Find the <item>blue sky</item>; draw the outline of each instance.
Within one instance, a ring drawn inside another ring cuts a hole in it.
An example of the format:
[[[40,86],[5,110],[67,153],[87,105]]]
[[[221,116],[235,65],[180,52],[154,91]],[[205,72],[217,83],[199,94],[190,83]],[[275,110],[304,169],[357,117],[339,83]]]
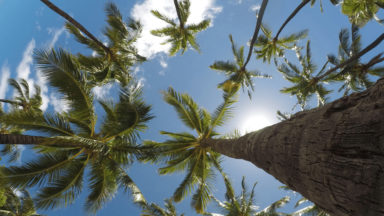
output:
[[[182,125],[173,108],[163,102],[159,91],[170,86],[180,92],[188,92],[197,103],[212,112],[222,101],[221,92],[215,87],[226,78],[209,69],[209,65],[213,64],[215,60],[233,60],[228,34],[232,34],[234,40],[239,46],[244,45],[247,54],[249,48],[246,44],[253,34],[256,21],[255,12],[262,0],[192,0],[190,23],[198,22],[207,18],[212,20],[212,26],[203,32],[199,33],[197,38],[202,50],[202,55],[190,49],[182,56],[168,57],[167,53],[168,47],[159,45],[164,39],[151,36],[148,31],[166,25],[152,16],[148,11],[155,9],[171,17],[176,18],[172,0],[115,0],[125,18],[130,17],[140,20],[144,26],[143,34],[137,45],[139,52],[151,60],[133,69],[136,77],[144,87],[146,100],[153,105],[153,113],[157,117],[150,122],[148,132],[140,134],[142,139],[161,141],[167,138],[158,134],[160,130],[174,132],[187,131],[186,127]],[[75,53],[92,54],[83,46],[78,44],[74,39],[63,27],[64,20],[38,0],[20,1],[0,0],[0,26],[2,30],[0,39],[0,98],[12,98],[13,91],[6,82],[9,77],[26,79],[31,83],[37,83],[42,87],[44,103],[42,108],[49,112],[65,110],[65,104],[57,93],[51,90],[39,76],[32,59],[32,49],[50,46],[61,46]],[[254,119],[253,126],[278,123],[275,113],[279,110],[286,112],[296,112],[300,109],[291,110],[296,102],[296,98],[280,94],[279,89],[290,86],[277,71],[274,64],[267,65],[253,55],[247,69],[259,69],[264,73],[273,76],[273,79],[254,79],[255,91],[251,101],[246,94],[241,93],[239,101],[236,105],[235,116],[227,125],[220,128],[219,132],[224,134],[237,128],[244,132],[247,120]],[[318,2],[313,8],[305,6],[283,31],[281,36],[305,29],[309,29],[309,36],[314,60],[321,67],[326,61],[326,55],[330,53],[337,54],[337,48],[339,43],[338,34],[341,28],[346,27],[350,29],[348,18],[340,13],[340,6],[336,7],[323,0],[324,13],[321,13]],[[226,157],[223,165],[225,172],[229,173],[234,182],[235,190],[239,192],[243,174],[249,186],[258,181],[256,188],[257,204],[261,209],[287,195],[293,195],[276,188],[283,185],[268,174],[246,161],[230,159]],[[163,205],[163,199],[171,197],[184,175],[160,176],[156,173],[157,166],[136,163],[130,168],[129,173],[141,190],[148,201]],[[98,38],[104,40],[101,30],[106,26],[104,8],[105,0],[68,0],[64,1],[52,0],[52,2],[72,16]],[[297,0],[270,0],[264,19],[276,34],[280,26],[301,1]],[[131,204],[131,200],[120,192],[97,215],[139,215],[140,211]],[[54,211],[40,212],[49,215],[82,215],[82,205],[87,193],[87,187],[72,206]],[[383,27],[376,22],[369,22],[361,31],[364,48],[381,34]],[[116,97],[116,86],[109,85],[94,90],[96,97]],[[179,212],[188,215],[196,215],[190,207],[191,195],[177,206]],[[223,201],[225,188],[221,178],[217,175],[214,196]],[[384,45],[381,44],[362,58],[364,62],[383,51]],[[36,156],[26,148],[23,153],[21,163]],[[294,51],[288,50],[285,57],[291,61],[297,63]],[[291,203],[283,211],[292,213],[294,198]],[[214,203],[209,206],[208,211],[219,213]],[[340,84],[327,86],[336,92]],[[335,93],[331,97],[333,101],[343,95]],[[301,41],[298,45],[305,46],[306,39]],[[311,107],[316,107],[316,101],[312,101]]]

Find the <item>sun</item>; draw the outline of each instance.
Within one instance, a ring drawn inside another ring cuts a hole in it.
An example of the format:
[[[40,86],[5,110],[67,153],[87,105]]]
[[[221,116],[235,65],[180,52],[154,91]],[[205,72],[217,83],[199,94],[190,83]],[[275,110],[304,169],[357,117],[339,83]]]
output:
[[[243,125],[243,132],[251,132],[257,130],[258,130],[267,126],[271,125],[271,122],[265,117],[257,115],[258,116],[252,116],[246,119],[246,120]]]

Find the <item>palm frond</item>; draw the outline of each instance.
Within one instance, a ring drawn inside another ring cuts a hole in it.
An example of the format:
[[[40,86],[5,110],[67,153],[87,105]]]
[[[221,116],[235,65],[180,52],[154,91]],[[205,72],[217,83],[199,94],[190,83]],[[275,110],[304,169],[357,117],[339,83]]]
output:
[[[83,179],[84,171],[88,161],[89,157],[82,156],[72,162],[70,166],[66,167],[60,174],[57,179],[48,186],[41,189],[37,194],[35,198],[36,207],[45,210],[62,208],[74,203],[76,198],[78,197],[82,190],[83,184]]]
[[[94,118],[93,95],[90,87],[87,83],[87,74],[82,71],[80,66],[75,57],[60,47],[57,52],[53,49],[49,50],[44,50],[40,49],[36,50],[34,58],[41,73],[51,86],[61,93],[64,100],[67,101],[67,105],[70,107],[70,111],[76,111],[77,115],[80,119],[78,120],[88,120],[92,122],[91,126],[96,124],[93,122]]]

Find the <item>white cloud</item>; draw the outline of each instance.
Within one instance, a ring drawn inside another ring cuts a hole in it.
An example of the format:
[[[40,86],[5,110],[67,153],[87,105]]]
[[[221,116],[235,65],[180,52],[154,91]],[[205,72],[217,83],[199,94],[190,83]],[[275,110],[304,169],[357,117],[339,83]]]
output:
[[[160,75],[165,75],[165,72],[164,71],[160,71],[159,74]]]
[[[48,108],[49,101],[49,97],[47,96],[48,92],[48,88],[46,82],[46,81],[42,76],[41,72],[38,70],[36,70],[36,74],[37,82],[36,80],[37,85],[39,85],[41,89],[42,104],[40,108],[41,109],[44,111]]]
[[[139,73],[137,72],[140,72],[140,67],[138,66],[136,67],[135,67],[133,71],[133,75],[135,76]]]
[[[19,150],[20,154],[18,160],[16,161],[20,167],[21,163],[22,155],[23,151],[27,148],[23,145],[17,145],[17,147]]]
[[[35,41],[36,40],[32,39],[27,46],[23,54],[23,57],[21,61],[16,70],[17,75],[17,79],[25,79],[28,83],[30,87],[30,94],[34,94],[35,92],[34,87],[33,89],[34,84],[34,80],[33,79],[29,79],[29,76],[31,72],[31,66],[33,63],[33,58],[32,58],[34,47],[35,49]],[[16,94],[15,90],[14,92],[14,96]]]
[[[43,11],[45,7],[42,7],[38,8],[35,12],[36,16],[42,16],[43,15]]]
[[[100,98],[102,98],[110,94],[109,93],[109,92],[112,87],[112,84],[108,84],[106,85],[105,85],[101,87],[98,86],[93,88],[93,92],[95,96],[99,99]]]
[[[35,49],[35,41],[33,38],[29,43],[23,54],[23,56],[22,60],[17,68],[16,73],[17,71],[17,78],[22,78],[27,80],[31,71],[30,68],[31,65],[33,61],[32,56],[34,47]]]
[[[49,103],[54,107],[55,112],[69,111],[68,110],[69,108],[65,100],[61,99],[60,97],[61,97],[59,93],[56,93],[54,92],[50,94],[50,99]]]
[[[8,80],[10,76],[10,70],[7,64],[7,61],[4,61],[6,62],[2,65],[1,70],[0,88],[0,99],[4,99],[6,95],[6,93],[8,89]]]
[[[144,77],[140,77],[137,82],[138,82],[138,86],[143,87],[145,86],[146,79]]]
[[[163,56],[161,56],[159,61],[160,65],[164,68],[167,68],[168,64],[167,63],[164,59]]]
[[[153,58],[156,54],[162,52],[167,54],[170,47],[170,44],[164,45],[160,45],[160,43],[164,42],[165,38],[160,37],[156,37],[150,34],[150,30],[166,27],[167,23],[155,17],[150,11],[155,10],[172,19],[176,19],[177,17],[176,11],[174,7],[173,1],[165,0],[146,0],[140,4],[139,3],[134,6],[131,11],[131,17],[137,20],[140,20],[143,25],[143,30],[142,37],[137,41],[136,45],[140,54],[149,58]],[[215,5],[215,0],[194,0],[190,7],[191,14],[188,20],[187,24],[200,22],[205,19],[209,19],[213,20],[215,15],[221,11],[223,8]]]
[[[47,28],[48,34],[52,35],[52,39],[49,41],[47,45],[51,46],[53,47],[61,35],[61,34],[65,32],[67,36],[68,39],[69,37],[69,33],[65,31],[65,27],[63,27],[59,29],[55,28]]]
[[[41,29],[41,27],[39,23],[39,22],[36,21],[36,30],[37,28],[40,32]]]
[[[252,12],[253,11],[259,10],[261,6],[259,5],[252,5],[251,8]]]

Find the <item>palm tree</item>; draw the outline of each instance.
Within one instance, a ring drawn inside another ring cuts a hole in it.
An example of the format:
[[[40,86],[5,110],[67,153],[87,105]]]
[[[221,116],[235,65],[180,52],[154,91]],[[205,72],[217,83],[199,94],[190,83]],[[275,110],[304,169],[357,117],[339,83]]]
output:
[[[248,94],[249,98],[251,98],[251,93],[250,88],[253,92],[254,90],[252,78],[273,78],[268,75],[263,75],[260,71],[256,70],[247,70],[244,66],[244,45],[237,49],[237,44],[233,40],[232,35],[228,35],[231,42],[232,52],[235,62],[226,61],[228,62],[222,61],[215,61],[213,65],[209,66],[212,70],[216,70],[220,73],[224,73],[229,78],[223,82],[218,85],[218,88],[224,88],[230,83],[238,84],[242,86],[243,92],[246,87]]]
[[[187,93],[178,93],[170,86],[167,91],[161,91],[164,101],[174,107],[179,117],[187,128],[196,132],[197,136],[189,132],[181,132],[177,133],[161,131],[160,134],[169,136],[171,139],[161,143],[150,141],[143,142],[150,150],[147,156],[142,158],[142,162],[163,163],[165,166],[159,169],[159,174],[163,175],[187,171],[187,173],[183,181],[174,193],[172,199],[177,203],[184,199],[196,187],[198,188],[193,196],[191,206],[199,213],[203,213],[211,199],[210,195],[213,188],[214,174],[214,169],[218,170],[223,177],[227,188],[227,194],[234,196],[230,181],[224,172],[221,166],[221,155],[204,146],[204,140],[220,135],[215,131],[216,127],[224,125],[232,115],[233,105],[237,100],[238,85],[234,85],[225,89],[223,94],[224,102],[211,114],[205,109],[199,107]]]
[[[302,39],[306,38],[308,34],[308,30],[303,30],[297,33],[291,34],[291,35],[278,38],[278,35],[274,37],[272,36],[272,32],[270,28],[265,24],[261,24],[261,28],[264,35],[260,35],[253,46],[257,48],[253,52],[258,55],[255,57],[258,59],[262,58],[264,63],[267,61],[269,65],[272,55],[275,59],[277,55],[277,57],[284,57],[284,49],[293,49],[297,46],[295,43]]]
[[[35,91],[34,95],[30,96],[30,88],[28,82],[24,79],[20,79],[20,83],[18,82],[14,79],[11,78],[8,80],[8,84],[13,87],[16,91],[17,95],[13,100],[0,99],[0,102],[7,103],[14,107],[14,108],[18,108],[21,107],[24,111],[31,110],[38,112],[42,112],[43,111],[39,108],[42,104],[41,89],[37,84],[34,85],[34,89]]]
[[[278,31],[275,37],[272,37],[272,33],[268,26],[264,25],[264,30],[261,24],[264,35],[259,36],[258,40],[254,45],[250,47],[256,46],[262,49],[253,51],[257,54],[257,59],[262,58],[264,63],[267,59],[270,65],[270,60],[272,56],[277,57],[283,57],[285,49],[294,49],[294,43],[301,39],[306,38],[308,31],[306,30],[300,31],[299,33],[295,33],[288,36],[283,37],[280,39],[278,39],[280,34],[284,28],[305,5],[311,2],[311,8],[315,4],[316,0],[303,0],[301,4],[295,9],[283,24]],[[329,0],[333,5],[337,5],[339,2],[339,0]],[[322,4],[322,0],[320,0],[320,8],[323,12]]]
[[[288,215],[291,216],[330,216],[330,215],[321,210],[316,204],[314,204],[307,207],[301,209],[290,214]],[[303,197],[295,204],[295,208],[296,208],[300,205],[308,201],[309,200]],[[281,186],[278,188],[281,189],[288,191],[293,191],[292,189],[285,185]],[[295,191],[294,193],[296,193]]]
[[[107,51],[92,39],[90,39],[82,34],[80,30],[73,24],[68,21],[65,25],[69,32],[73,34],[78,42],[85,45],[89,48],[93,50],[96,55],[90,56],[85,56],[81,54],[78,54],[78,60],[85,70],[89,71],[90,78],[94,83],[98,85],[117,80],[121,83],[127,83],[131,77],[129,68],[135,64],[145,62],[146,58],[138,54],[137,48],[133,45],[140,36],[142,29],[140,22],[130,19],[126,22],[122,21],[122,16],[117,6],[113,2],[108,2],[105,8],[108,25],[103,32],[104,36],[108,39],[106,43],[108,44]]]
[[[94,41],[94,43],[98,44],[107,54],[109,51],[108,47],[106,46],[99,40],[94,36],[84,27],[70,16],[48,0],[39,0],[42,2],[52,10],[67,20],[73,25],[85,34]]]
[[[84,208],[87,213],[95,213],[102,207],[104,203],[110,200],[119,188],[126,192],[130,191],[134,202],[139,205],[145,205],[146,201],[140,191],[124,169],[128,167],[139,154],[135,140],[138,136],[138,132],[147,130],[146,123],[154,117],[149,113],[152,107],[143,101],[141,88],[137,85],[120,87],[119,101],[107,100],[99,100],[98,102],[105,112],[102,121],[98,122],[95,114],[94,101],[91,87],[86,80],[87,76],[74,56],[60,48],[58,51],[53,50],[37,50],[34,57],[39,69],[52,88],[61,93],[69,108],[67,112],[57,113],[42,113],[29,111],[13,110],[2,117],[2,124],[23,130],[37,132],[46,136],[34,138],[34,148],[41,156],[18,167],[14,166],[0,168],[0,187],[27,188],[38,186],[39,190],[35,198],[36,208],[43,209],[59,208],[73,203],[82,191],[84,174],[88,172],[90,192],[85,202]],[[15,139],[13,144],[25,144],[25,142]]]
[[[363,28],[368,21],[374,19],[379,23],[383,25],[384,21],[383,19],[379,19],[376,14],[379,10],[380,8],[384,9],[384,0],[343,0],[341,4],[341,12],[344,14],[348,16],[350,23],[351,23],[359,27],[359,28]]]
[[[345,82],[339,90],[339,92],[344,90],[344,96],[348,95],[350,91],[354,91],[358,92],[370,87],[375,83],[370,81],[368,77],[369,74],[375,76],[384,77],[384,66],[374,66],[384,60],[384,58],[380,57],[384,54],[379,54],[372,58],[369,62],[365,64],[361,63],[361,59],[356,60],[342,68],[340,72],[335,75],[335,80]],[[327,57],[330,63],[336,66],[347,61],[361,51],[361,36],[359,33],[359,27],[355,25],[352,25],[352,40],[350,44],[349,40],[350,36],[348,29],[344,28],[340,31],[339,36],[340,43],[338,51],[338,57],[332,54],[328,55]]]
[[[179,21],[179,25],[176,24],[175,21],[163,15],[157,11],[151,10],[152,14],[171,25],[161,29],[152,30],[151,34],[158,37],[169,37],[162,45],[169,43],[172,45],[168,55],[173,56],[182,49],[181,56],[188,48],[188,44],[200,53],[199,45],[196,40],[196,34],[201,31],[206,29],[209,26],[210,22],[209,20],[204,20],[197,24],[190,24],[187,26],[186,24],[190,14],[190,5],[191,5],[189,0],[185,0],[178,3],[177,0],[174,0],[175,7],[178,15]]]
[[[34,87],[35,91],[34,95],[30,96],[30,90],[28,82],[24,79],[20,79],[20,84],[12,78],[8,80],[9,85],[15,88],[17,95],[13,100],[0,99],[0,102],[7,103],[11,105],[11,109],[20,109],[23,111],[27,111],[43,113],[40,107],[42,104],[41,90],[39,86],[35,84]],[[12,144],[5,144],[0,152],[0,156],[10,155],[9,162],[11,163],[16,161],[20,159],[21,155],[21,150],[18,145]],[[1,104],[0,107],[0,134],[21,135],[23,130],[13,127],[8,127],[2,124],[2,119],[5,115]]]
[[[277,113],[277,118],[281,121],[289,120],[292,116],[292,114],[287,112],[282,113],[280,110],[277,110],[276,115]]]
[[[151,203],[151,204],[146,207],[148,208],[143,209],[141,216],[178,216],[178,212],[177,214],[176,208],[173,204],[172,198],[168,199],[165,199],[165,207],[166,209],[161,208],[160,206],[154,203]],[[179,215],[179,216],[183,216],[186,214],[182,213],[184,214]]]
[[[318,106],[322,106],[326,104],[328,99],[326,96],[332,92],[332,91],[325,88],[323,84],[327,84],[327,83],[332,81],[332,76],[330,75],[322,79],[318,78],[324,73],[328,60],[324,65],[320,71],[313,77],[313,73],[317,70],[317,65],[313,63],[312,59],[312,55],[310,49],[310,42],[308,39],[306,47],[306,55],[302,57],[300,50],[301,48],[296,47],[296,54],[300,63],[302,67],[301,72],[298,67],[290,62],[286,59],[284,59],[286,64],[277,65],[277,61],[275,61],[276,66],[278,71],[283,74],[283,78],[294,84],[290,87],[284,87],[279,91],[286,94],[295,95],[298,99],[298,103],[304,111],[307,103],[315,93],[318,101]]]
[[[310,2],[311,2],[311,6],[312,8],[316,1],[317,0],[303,0],[299,5],[290,15],[280,28],[278,32],[275,37],[277,39],[279,35],[284,28],[293,18],[304,6]],[[330,0],[330,1],[333,5],[337,5],[339,4],[340,0]],[[322,3],[322,0],[320,0],[320,8],[323,13]]]
[[[226,201],[222,202],[212,196],[213,200],[216,201],[221,210],[222,215],[227,216],[268,216],[281,215],[285,213],[277,213],[276,210],[282,207],[289,202],[290,198],[288,196],[281,199],[259,212],[257,211],[259,207],[255,205],[255,196],[254,189],[257,183],[257,181],[254,185],[251,192],[249,192],[245,183],[245,177],[243,176],[242,182],[241,187],[242,185],[242,191],[240,195],[231,197],[226,197]],[[219,214],[207,213],[204,215],[211,216],[215,216]]]
[[[5,193],[6,201],[4,205],[0,207],[0,215],[3,216],[44,216],[42,215],[37,213],[35,207],[34,203],[29,193],[26,189],[19,190],[20,194],[21,195],[17,195],[13,190],[9,188],[5,188]]]

